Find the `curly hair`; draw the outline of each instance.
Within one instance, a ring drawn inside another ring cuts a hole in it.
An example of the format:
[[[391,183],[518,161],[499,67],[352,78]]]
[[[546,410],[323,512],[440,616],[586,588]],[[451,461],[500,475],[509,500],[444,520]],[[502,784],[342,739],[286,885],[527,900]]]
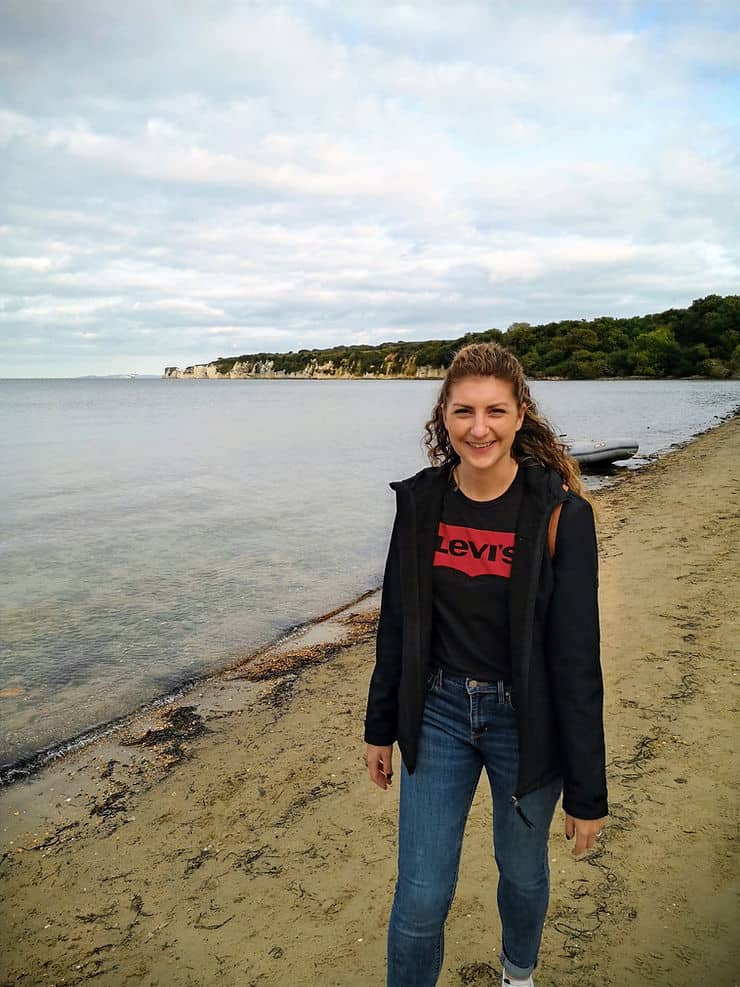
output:
[[[426,423],[424,442],[430,462],[434,465],[458,462],[459,458],[452,447],[443,417],[443,411],[449,399],[451,385],[466,377],[494,377],[511,382],[518,408],[525,406],[524,422],[516,434],[511,453],[518,463],[534,463],[553,468],[572,491],[580,495],[584,493],[578,462],[571,457],[548,421],[539,412],[530,392],[521,363],[515,356],[497,343],[484,342],[466,345],[456,353],[447,372],[431,417]]]

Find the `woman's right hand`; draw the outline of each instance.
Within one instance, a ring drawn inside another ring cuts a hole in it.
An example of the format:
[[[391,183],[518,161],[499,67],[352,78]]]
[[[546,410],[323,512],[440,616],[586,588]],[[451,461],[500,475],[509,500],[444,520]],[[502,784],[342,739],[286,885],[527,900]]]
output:
[[[378,746],[367,744],[364,759],[367,765],[371,780],[379,787],[386,790],[391,783],[393,774],[392,765],[392,759],[393,745],[385,746]]]

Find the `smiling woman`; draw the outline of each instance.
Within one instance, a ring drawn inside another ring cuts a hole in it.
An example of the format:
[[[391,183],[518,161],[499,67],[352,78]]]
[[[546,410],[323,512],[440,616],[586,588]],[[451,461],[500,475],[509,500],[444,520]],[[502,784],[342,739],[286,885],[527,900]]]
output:
[[[376,652],[365,721],[366,760],[371,780],[384,791],[391,785],[393,745],[397,740],[402,757],[399,814],[398,874],[388,930],[388,987],[435,987],[443,963],[445,921],[454,896],[464,829],[481,772],[485,766],[494,803],[493,844],[499,872],[498,901],[502,927],[502,984],[532,985],[549,898],[548,836],[555,805],[562,791],[566,837],[575,837],[574,854],[594,848],[607,812],[597,589],[597,549],[591,505],[582,497],[577,464],[570,460],[550,425],[539,415],[518,360],[496,343],[466,345],[453,359],[426,430],[430,467],[396,484],[397,510],[385,571]]]
[[[448,400],[443,409],[443,420],[452,446],[460,461],[454,472],[459,487],[467,489],[473,499],[482,501],[494,499],[510,485],[519,467],[510,454],[515,437],[524,422],[525,409],[519,406],[510,383],[495,377],[471,377],[458,380],[451,386]]]

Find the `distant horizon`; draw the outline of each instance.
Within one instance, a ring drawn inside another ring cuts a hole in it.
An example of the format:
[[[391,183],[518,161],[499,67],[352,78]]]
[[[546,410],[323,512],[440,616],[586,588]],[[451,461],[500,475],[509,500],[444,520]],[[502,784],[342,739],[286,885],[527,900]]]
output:
[[[133,377],[151,379],[157,379],[162,377],[162,374],[146,373],[137,373],[133,372],[129,374],[122,373],[106,374],[59,375],[27,376],[0,376],[0,381],[15,380],[73,380],[96,379],[129,379]]]
[[[730,377],[719,380],[713,378],[693,375],[674,377],[651,377],[643,375],[616,376],[596,378],[535,377],[530,375],[525,375],[527,380],[572,383],[604,383],[626,381],[646,381],[655,383],[687,381],[716,383],[740,383],[740,377]],[[368,381],[376,380],[383,381],[397,380],[408,383],[441,382],[442,377],[430,377],[406,378],[399,375],[398,377],[378,378],[353,377],[341,378],[280,377],[276,378],[243,378],[248,380],[272,382],[299,381],[322,383],[340,382],[349,380]],[[73,381],[88,380],[125,380],[127,375],[99,375],[89,374],[76,376],[0,377],[0,382],[11,381],[30,381],[63,380]],[[136,378],[151,380],[166,380],[162,374],[135,374]],[[201,378],[206,382],[215,378]]]
[[[206,359],[180,363],[164,361],[158,365],[162,368],[158,371],[143,371],[121,370],[115,371],[54,374],[23,374],[0,376],[0,380],[26,379],[24,380],[45,379],[125,378],[129,376],[155,378],[163,377],[166,366],[181,369],[187,366],[201,366],[210,364],[222,359],[231,359],[253,355],[260,352],[277,355],[296,352],[302,349],[328,349],[335,347],[368,345],[373,346],[391,345],[397,343],[430,342],[440,340],[448,340],[459,338],[448,333],[444,335],[413,338],[393,339],[389,338],[366,344],[355,342],[338,342],[322,346],[306,346],[226,353]],[[609,319],[640,318],[670,310],[682,310],[690,307],[695,298],[682,304],[677,302],[659,310],[641,313],[630,312],[622,314],[600,314],[587,317],[579,315],[548,319],[541,323],[535,323],[525,319],[518,320],[518,322],[533,325],[555,323],[569,320],[590,322],[599,318]],[[460,334],[483,332],[495,327],[491,325],[476,328],[466,327]],[[695,297],[700,298],[719,293],[707,291]],[[504,334],[516,323],[512,323],[500,331]],[[157,358],[149,358],[150,363]]]

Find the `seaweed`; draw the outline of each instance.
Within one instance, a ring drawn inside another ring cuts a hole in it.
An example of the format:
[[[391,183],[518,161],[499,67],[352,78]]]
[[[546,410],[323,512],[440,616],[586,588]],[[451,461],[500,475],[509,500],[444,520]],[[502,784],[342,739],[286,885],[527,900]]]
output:
[[[182,753],[179,742],[183,740],[195,738],[209,732],[195,706],[182,706],[165,711],[164,717],[167,721],[167,725],[159,729],[148,729],[143,736],[122,741],[129,746],[156,746],[166,743],[173,743],[172,752],[178,756]]]
[[[458,970],[461,985],[465,987],[497,987],[500,982],[500,976],[497,972],[490,964],[483,962],[462,965]]]
[[[90,816],[99,816],[102,818],[109,818],[115,814],[128,811],[126,805],[120,801],[131,792],[128,787],[123,786],[118,790],[107,795],[102,802],[96,802],[90,810]]]

